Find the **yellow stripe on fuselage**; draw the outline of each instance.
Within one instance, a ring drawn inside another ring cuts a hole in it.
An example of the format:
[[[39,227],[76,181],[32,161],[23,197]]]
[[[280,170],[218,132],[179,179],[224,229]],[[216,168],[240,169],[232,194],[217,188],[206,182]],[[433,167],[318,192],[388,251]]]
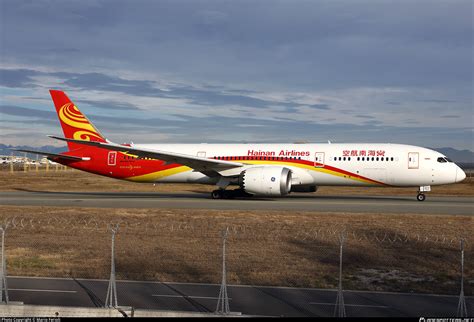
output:
[[[248,161],[242,162],[248,164],[270,164],[283,165],[292,166],[313,171],[316,171],[336,176],[347,179],[349,179],[365,183],[374,184],[374,183],[379,184],[378,182],[371,180],[361,178],[342,173],[322,167],[316,167],[304,164],[288,162],[280,161],[270,161],[267,160],[263,161]],[[240,160],[236,160],[237,162]]]
[[[177,174],[188,171],[192,170],[192,169],[186,166],[180,166],[174,168],[158,171],[143,175],[135,176],[126,178],[126,180],[137,182],[153,182],[158,180],[162,178]]]
[[[253,161],[247,160],[232,160],[238,162],[242,162],[243,164],[260,165],[282,165],[291,166],[312,171],[316,171],[339,177],[356,181],[369,184],[383,184],[369,179],[361,178],[347,174],[342,173],[322,167],[316,167],[304,164],[299,163],[287,162],[283,161],[257,160]],[[130,177],[125,180],[139,182],[153,182],[165,177],[181,173],[192,170],[193,169],[186,166],[180,166],[175,168],[153,172],[148,174],[137,176]]]

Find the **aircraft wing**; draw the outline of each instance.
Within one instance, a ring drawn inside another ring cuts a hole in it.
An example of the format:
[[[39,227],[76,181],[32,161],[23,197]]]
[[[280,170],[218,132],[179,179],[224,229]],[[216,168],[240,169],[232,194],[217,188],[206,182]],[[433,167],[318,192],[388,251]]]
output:
[[[244,164],[237,162],[233,162],[221,160],[210,159],[196,156],[165,151],[147,149],[139,148],[132,146],[121,145],[110,142],[104,143],[105,142],[77,140],[53,136],[49,136],[52,138],[68,142],[72,142],[80,144],[98,147],[109,150],[133,154],[143,158],[146,157],[165,161],[169,163],[175,163],[187,166],[199,172],[205,172],[207,176],[211,172],[217,172],[230,169],[242,167]]]
[[[15,151],[25,152],[28,153],[42,155],[50,157],[57,157],[65,159],[73,160],[78,161],[84,160],[82,157],[66,155],[39,151],[29,150],[19,149],[15,149]]]

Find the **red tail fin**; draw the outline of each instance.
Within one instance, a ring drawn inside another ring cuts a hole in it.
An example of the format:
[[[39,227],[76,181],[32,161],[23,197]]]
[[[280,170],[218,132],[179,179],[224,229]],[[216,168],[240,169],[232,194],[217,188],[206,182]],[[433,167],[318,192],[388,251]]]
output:
[[[56,109],[60,123],[62,127],[65,137],[80,140],[93,141],[106,142],[105,138],[100,133],[67,96],[63,91],[53,90],[49,90]],[[84,146],[73,142],[68,142],[69,149],[73,150]]]

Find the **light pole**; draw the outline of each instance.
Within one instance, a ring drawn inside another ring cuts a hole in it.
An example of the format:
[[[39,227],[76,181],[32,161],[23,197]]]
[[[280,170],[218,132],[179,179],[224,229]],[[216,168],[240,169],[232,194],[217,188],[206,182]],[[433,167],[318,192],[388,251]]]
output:
[[[340,244],[339,265],[339,279],[337,297],[335,307],[334,316],[341,317],[345,317],[346,315],[345,307],[344,302],[342,286],[342,266],[343,250],[343,246],[345,239],[345,232],[342,232],[340,236]]]
[[[9,300],[8,293],[8,289],[6,275],[7,275],[6,266],[5,245],[5,234],[9,224],[8,223],[1,227],[0,228],[2,235],[1,259],[0,276],[0,302],[3,303],[8,304]]]
[[[113,307],[118,308],[118,302],[116,284],[115,260],[115,236],[118,230],[118,224],[114,225],[116,226],[111,226],[110,230],[112,234],[111,253],[111,270],[109,283],[105,303],[105,307],[111,308]]]
[[[467,308],[465,300],[463,285],[464,283],[464,239],[461,239],[461,289],[460,293],[458,306],[457,311],[457,316],[460,317],[467,317]]]
[[[223,245],[222,250],[222,280],[218,300],[217,304],[216,313],[226,315],[230,313],[228,293],[227,294],[226,275],[226,242],[228,235],[228,226],[222,234]]]

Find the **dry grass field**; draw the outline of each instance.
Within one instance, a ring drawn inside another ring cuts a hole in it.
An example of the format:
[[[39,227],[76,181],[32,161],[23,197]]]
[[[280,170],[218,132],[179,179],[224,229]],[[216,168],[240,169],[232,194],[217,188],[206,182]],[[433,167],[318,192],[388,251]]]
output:
[[[230,230],[228,245],[228,282],[234,284],[271,285],[302,287],[333,288],[337,286],[338,258],[338,233],[345,230],[347,234],[344,256],[344,289],[375,290],[456,294],[459,286],[459,238],[466,238],[465,292],[472,295],[474,286],[474,256],[473,217],[461,216],[356,214],[267,211],[236,211],[153,209],[99,209],[92,208],[29,207],[0,206],[0,224],[17,217],[7,232],[6,246],[8,259],[7,265],[9,275],[21,275],[94,278],[107,278],[110,271],[110,233],[106,230],[109,223],[119,223],[119,232],[116,239],[117,274],[119,279],[218,283],[220,279],[221,242],[219,233],[227,226]]]
[[[153,184],[129,182],[91,174],[84,172],[70,169],[55,171],[52,167],[49,172],[42,170],[35,172],[33,167],[29,172],[17,171],[12,174],[6,169],[0,172],[2,179],[0,187],[0,191],[9,191],[21,189],[40,191],[82,191],[86,192],[103,191],[113,192],[118,191],[155,192],[164,192],[187,191],[209,192],[216,188],[213,186],[190,184]],[[320,187],[315,194],[344,195],[406,195],[415,196],[417,192],[417,187],[409,188],[357,187]],[[467,178],[463,182],[451,185],[433,186],[429,195],[443,195],[474,196],[474,182],[473,178]]]
[[[459,285],[459,238],[466,238],[465,293],[472,295],[474,287],[474,216],[399,215],[266,211],[237,211],[157,209],[114,209],[8,206],[0,206],[0,224],[15,218],[7,233],[8,275],[98,278],[107,278],[110,270],[110,235],[106,226],[112,222],[121,224],[117,240],[117,274],[120,279],[218,283],[220,279],[220,231],[226,227],[230,228],[228,247],[228,282],[234,284],[270,285],[304,287],[333,288],[337,286],[338,260],[338,233],[345,230],[347,234],[344,256],[344,289],[427,292],[457,294]],[[2,180],[1,191],[24,189],[38,191],[132,191],[155,192],[184,191],[210,192],[214,187],[182,184],[143,184],[121,181],[73,170],[57,171],[53,168],[48,172],[1,172]],[[360,194],[415,195],[417,188],[369,188],[323,187],[315,193],[349,195]],[[433,187],[432,195],[473,195],[473,183],[471,179],[455,185]]]

